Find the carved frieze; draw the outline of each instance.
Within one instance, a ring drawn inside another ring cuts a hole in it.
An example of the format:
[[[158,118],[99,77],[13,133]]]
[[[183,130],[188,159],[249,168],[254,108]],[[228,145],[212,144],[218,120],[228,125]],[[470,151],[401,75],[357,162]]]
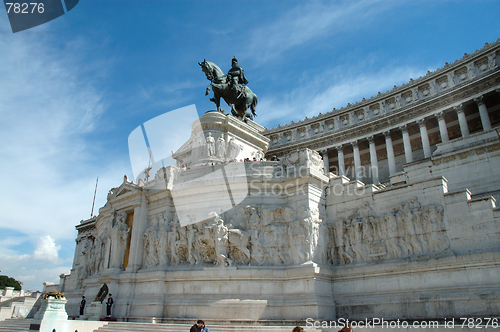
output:
[[[409,257],[442,252],[448,249],[451,244],[443,222],[444,212],[442,205],[435,205],[421,206],[416,197],[393,207],[390,211],[380,214],[375,213],[367,201],[357,209],[339,214],[328,226],[333,240],[328,248],[330,262],[336,265],[374,261],[384,259]]]

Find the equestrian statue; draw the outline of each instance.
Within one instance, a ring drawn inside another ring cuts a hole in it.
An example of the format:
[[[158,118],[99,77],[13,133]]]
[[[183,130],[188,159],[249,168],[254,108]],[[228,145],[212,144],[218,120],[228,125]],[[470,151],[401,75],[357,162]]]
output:
[[[257,96],[245,85],[249,83],[245,78],[243,69],[238,64],[237,58],[233,57],[232,62],[232,66],[226,76],[217,65],[211,62],[204,60],[200,65],[207,78],[212,83],[207,87],[205,96],[209,94],[212,88],[215,96],[210,99],[217,105],[217,111],[224,112],[220,105],[221,96],[231,108],[231,113],[245,122],[249,119],[253,120],[253,116],[256,116],[255,110],[257,103]]]

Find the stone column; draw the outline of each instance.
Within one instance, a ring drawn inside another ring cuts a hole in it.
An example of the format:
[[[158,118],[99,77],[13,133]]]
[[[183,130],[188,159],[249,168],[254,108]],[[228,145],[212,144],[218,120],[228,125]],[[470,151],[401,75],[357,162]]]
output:
[[[362,175],[358,174],[361,173],[361,163],[358,142],[359,141],[355,141],[351,143],[353,148],[354,160],[354,165],[355,179],[361,181],[362,179]]]
[[[392,142],[391,133],[390,131],[384,133],[386,144],[387,156],[390,176],[394,175],[396,172],[396,167]]]
[[[437,119],[438,117],[438,122],[441,139],[442,143],[450,141],[449,140],[449,139],[446,122],[444,118],[444,113],[443,111],[436,114]]]
[[[379,183],[378,168],[378,164],[376,152],[375,137],[370,135],[369,140],[370,160],[371,164],[371,168],[372,178],[373,184]]]
[[[484,98],[485,97],[481,96],[473,100],[477,103],[483,128],[484,131],[488,131],[492,128],[488,113],[486,106],[484,102]]]
[[[457,113],[462,136],[467,136],[470,134],[469,131],[466,118],[463,107],[463,105],[461,105],[459,106],[454,108]]]
[[[404,147],[404,148],[406,163],[409,163],[413,161],[413,157],[412,153],[411,144],[408,132],[408,125],[403,125],[405,126],[400,127],[400,129],[402,132]]]
[[[338,154],[338,162],[339,168],[338,175],[341,176],[345,175],[345,166],[344,159],[343,146],[341,145],[336,147]]]
[[[328,170],[330,169],[329,166],[328,149],[325,149],[321,151],[321,153],[323,158],[324,164],[324,170],[326,175],[328,175],[330,171]]]
[[[148,203],[146,197],[143,196],[141,199],[141,205],[135,207],[134,212],[133,220],[132,233],[130,242],[129,259],[126,271],[131,272],[135,272],[142,267],[143,251],[143,236],[146,229],[147,225]]]
[[[423,119],[419,121],[418,122],[420,128],[420,132],[422,143],[425,158],[429,158],[431,155],[431,151],[429,139],[427,130],[426,125],[426,121],[427,120]]]

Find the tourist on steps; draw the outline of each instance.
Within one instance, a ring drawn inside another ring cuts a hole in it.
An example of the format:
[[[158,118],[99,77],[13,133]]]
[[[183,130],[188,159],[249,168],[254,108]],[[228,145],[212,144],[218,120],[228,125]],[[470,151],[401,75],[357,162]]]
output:
[[[191,327],[190,332],[209,332],[209,330],[205,325],[204,321],[202,320],[198,320],[196,324],[195,324]]]

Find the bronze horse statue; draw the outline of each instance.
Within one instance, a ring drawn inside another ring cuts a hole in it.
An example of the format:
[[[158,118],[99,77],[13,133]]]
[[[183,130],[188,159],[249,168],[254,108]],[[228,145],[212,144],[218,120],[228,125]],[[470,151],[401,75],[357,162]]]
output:
[[[240,86],[241,92],[238,91],[232,88],[228,81],[226,76],[218,66],[211,62],[204,60],[200,65],[207,78],[212,83],[207,87],[205,96],[209,94],[212,88],[214,92],[214,97],[209,99],[215,103],[217,107],[217,111],[223,112],[220,106],[220,98],[222,97],[231,108],[231,113],[235,116],[241,118],[242,121],[246,122],[249,117],[252,121],[254,116],[256,116],[255,110],[258,101],[256,95],[247,86],[243,85]],[[247,109],[250,108],[251,112]]]

